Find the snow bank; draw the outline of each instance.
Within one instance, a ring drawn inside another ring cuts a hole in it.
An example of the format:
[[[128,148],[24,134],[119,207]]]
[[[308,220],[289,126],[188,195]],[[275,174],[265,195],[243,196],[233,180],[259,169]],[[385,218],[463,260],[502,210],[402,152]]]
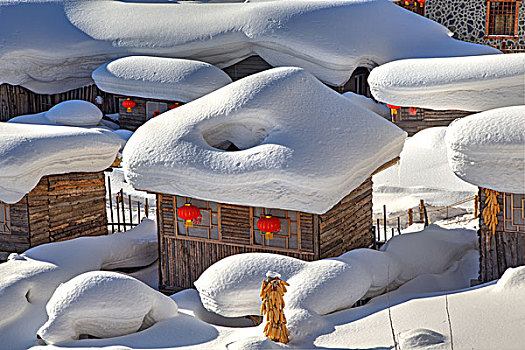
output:
[[[35,125],[3,123],[0,127],[0,201],[8,203],[15,203],[35,187],[41,178],[46,175],[74,172],[94,172],[104,170],[112,164],[123,142],[121,138],[111,132],[100,128],[94,129],[77,128],[61,126]]]
[[[149,327],[154,323],[177,316],[177,305],[173,300],[149,287],[145,284],[133,278],[118,273],[94,271],[79,275],[58,287],[49,301],[46,308],[49,319],[36,333],[48,344],[62,343],[78,339],[79,335],[86,334],[100,338],[107,338],[130,334]]]
[[[191,101],[207,94],[232,82],[231,78],[224,72],[215,66],[200,61],[181,59],[141,56],[129,56],[106,63],[93,72],[92,77],[96,84],[101,90],[115,94],[185,102]]]
[[[525,53],[518,54],[488,55],[469,57],[432,58],[401,60],[389,63],[373,69],[368,79],[371,92],[377,100],[399,106],[428,108],[436,110],[442,110],[455,109],[469,111],[483,111],[506,106],[521,105],[525,100]]]
[[[306,71],[298,68],[276,68],[244,78],[188,104],[154,118],[139,128],[129,140],[123,152],[123,166],[127,179],[137,189],[174,194],[221,202],[288,209],[316,213],[324,213],[365,180],[379,167],[399,155],[406,133],[385,119],[353,103],[322,84]],[[233,144],[241,151],[223,151]]]
[[[454,121],[448,128],[445,138],[450,166],[456,175],[462,179],[477,186],[489,188],[494,190],[515,193],[525,193],[525,106],[516,106],[491,110],[473,115]]]
[[[0,309],[2,313],[0,320],[0,338],[6,348],[26,348],[23,334],[19,334],[20,327],[33,333],[32,340],[37,330],[45,321],[45,306],[55,290],[59,285],[84,272],[103,269],[112,269],[122,267],[135,267],[148,265],[157,259],[157,244],[156,225],[154,221],[145,219],[140,225],[125,233],[117,233],[109,236],[83,237],[66,241],[47,244],[32,248],[21,254],[12,254],[7,262],[0,264]]]
[[[449,166],[445,141],[446,127],[433,127],[421,131],[406,140],[400,156],[400,161],[395,165],[373,176],[374,194],[374,204],[376,211],[382,211],[384,203],[388,212],[396,212],[419,205],[420,199],[424,199],[427,205],[441,206],[450,204],[472,196],[477,193],[477,187],[463,181],[457,177]]]
[[[194,59],[210,63],[222,68],[255,54],[260,56],[273,66],[297,66],[306,69],[323,81],[332,85],[343,86],[357,66],[371,67],[402,58],[460,56],[499,53],[495,48],[453,40],[445,27],[384,0],[372,1],[306,0],[294,1],[260,1],[244,3],[213,3],[104,1],[82,0],[49,2],[38,0],[28,0],[21,2],[1,2],[0,7],[0,31],[5,39],[0,48],[0,82],[24,86],[38,93],[58,93],[92,83],[91,74],[94,69],[112,59],[132,55],[151,55]]]
[[[337,258],[308,262],[289,257],[263,253],[253,253],[234,255],[221,260],[206,270],[194,284],[206,309],[224,316],[230,317],[259,314],[260,304],[259,294],[261,282],[267,272],[270,268],[281,274],[290,285],[284,299],[288,309],[304,309],[313,315],[325,315],[341,309],[348,308],[362,298],[375,296],[383,292],[389,284],[392,288],[400,285],[421,275],[443,273],[477,246],[475,231],[455,230],[446,230],[432,224],[423,231],[394,237],[379,251],[360,249],[350,251]],[[302,323],[310,321],[306,314]]]

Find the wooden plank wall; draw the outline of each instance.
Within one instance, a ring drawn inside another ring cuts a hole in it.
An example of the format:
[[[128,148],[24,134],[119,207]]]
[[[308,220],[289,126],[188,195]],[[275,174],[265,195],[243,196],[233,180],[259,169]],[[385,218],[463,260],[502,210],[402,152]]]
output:
[[[9,226],[11,230],[9,234],[4,233],[0,234],[0,251],[5,252],[22,252],[26,250],[30,247],[29,234],[29,225],[27,201],[27,195],[18,202],[7,206],[10,213],[10,224]]]
[[[131,112],[127,112],[127,109],[122,106],[122,102],[128,98],[126,97],[118,97],[119,105],[118,112],[120,116],[119,119],[119,123],[121,128],[129,130],[134,131],[146,122],[146,99],[137,97],[129,97],[137,104],[132,108]]]
[[[108,114],[118,112],[118,102],[113,94],[103,92],[94,85],[84,87],[58,94],[45,95],[43,94],[37,94],[23,87],[6,84],[0,85],[0,121],[6,121],[16,116],[43,112],[48,110],[55,105],[63,101],[76,99],[85,100],[96,104],[95,100],[97,96],[103,97],[104,101],[102,105],[96,105],[101,109],[103,113]]]
[[[479,193],[480,203],[480,228],[478,232],[479,238],[480,262],[480,274],[479,278],[481,282],[486,282],[500,278],[507,268],[525,265],[525,232],[521,231],[513,232],[505,231],[504,222],[504,203],[502,194],[498,195],[498,202],[500,206],[501,212],[497,215],[498,223],[495,234],[484,224],[483,211],[486,206],[485,201],[487,197],[484,191],[480,189]]]
[[[417,108],[417,115],[409,115],[409,108],[400,108],[398,114],[397,119],[393,122],[399,127],[407,132],[411,136],[424,129],[432,127],[447,126],[453,121],[458,118],[462,118],[468,115],[472,114],[472,112],[453,110],[440,111],[434,110]]]
[[[254,55],[247,58],[229,67],[223,68],[223,71],[227,73],[231,78],[234,81],[238,80],[250,75],[266,70],[273,68],[273,67],[258,55]]]
[[[366,181],[344,198],[325,214],[319,215],[319,224],[320,258],[335,257],[355,248],[368,248],[372,246],[373,242],[373,237],[372,228],[373,224],[372,215],[372,181],[370,176]]]

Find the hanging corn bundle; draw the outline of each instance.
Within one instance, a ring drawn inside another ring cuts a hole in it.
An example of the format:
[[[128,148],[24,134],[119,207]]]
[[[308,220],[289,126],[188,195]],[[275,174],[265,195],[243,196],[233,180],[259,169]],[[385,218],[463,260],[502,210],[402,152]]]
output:
[[[267,280],[263,279],[260,295],[262,299],[261,313],[264,317],[265,313],[267,322],[264,330],[265,336],[275,342],[288,343],[288,338],[289,334],[286,325],[286,319],[283,311],[285,304],[283,298],[284,293],[287,291],[286,286],[290,286],[288,283],[280,279],[280,274],[270,271],[266,274]]]
[[[498,194],[499,196],[499,192],[492,190],[488,189],[484,189],[486,196],[487,194],[487,198],[485,201],[486,207],[483,211],[483,216],[485,225],[489,227],[494,236],[496,229],[498,223],[497,214],[501,212],[497,199]]]

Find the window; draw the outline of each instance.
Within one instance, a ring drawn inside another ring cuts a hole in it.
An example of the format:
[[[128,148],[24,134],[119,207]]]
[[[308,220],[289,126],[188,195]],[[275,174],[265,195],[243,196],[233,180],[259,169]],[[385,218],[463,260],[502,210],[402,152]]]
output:
[[[146,114],[147,120],[148,120],[162,113],[166,112],[168,108],[167,103],[159,102],[152,102],[150,101],[146,103]]]
[[[513,36],[517,36],[518,12],[519,0],[514,0],[492,1],[488,0],[487,3],[487,8],[486,29],[485,34],[489,37],[496,37],[500,36],[504,37]]]
[[[395,1],[394,3],[410,11],[421,15],[424,16],[424,10],[425,0],[413,0],[409,1]]]
[[[10,217],[9,205],[8,205],[4,203],[0,202],[0,234],[8,234],[12,233],[9,231],[11,231],[9,227],[10,221]]]

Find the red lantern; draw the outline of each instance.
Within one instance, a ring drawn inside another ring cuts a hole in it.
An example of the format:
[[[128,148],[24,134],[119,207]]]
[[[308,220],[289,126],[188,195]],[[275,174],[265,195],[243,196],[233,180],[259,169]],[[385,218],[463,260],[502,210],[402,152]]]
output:
[[[182,105],[178,102],[175,102],[170,106],[170,110],[180,107]]]
[[[412,115],[416,115],[417,113],[417,108],[415,107],[409,107],[409,114]]]
[[[265,238],[268,239],[273,239],[273,233],[278,232],[279,232],[281,228],[281,224],[279,219],[275,217],[270,216],[267,216],[260,218],[257,223],[257,225],[258,229],[264,232],[265,232]]]
[[[421,4],[425,4],[425,0],[416,0],[417,2]]]
[[[398,106],[387,104],[387,107],[394,110],[400,109],[400,106]]]
[[[196,219],[201,216],[200,209],[197,207],[187,202],[184,206],[180,207],[177,209],[177,213],[178,217],[185,221],[185,226],[188,227],[193,227],[193,220]]]
[[[136,103],[132,100],[130,100],[130,98],[128,98],[122,102],[122,106],[125,108],[128,113],[132,111],[132,107],[133,109],[136,105]]]
[[[153,117],[155,117],[161,114],[159,111],[160,110],[155,110],[152,116]]]

